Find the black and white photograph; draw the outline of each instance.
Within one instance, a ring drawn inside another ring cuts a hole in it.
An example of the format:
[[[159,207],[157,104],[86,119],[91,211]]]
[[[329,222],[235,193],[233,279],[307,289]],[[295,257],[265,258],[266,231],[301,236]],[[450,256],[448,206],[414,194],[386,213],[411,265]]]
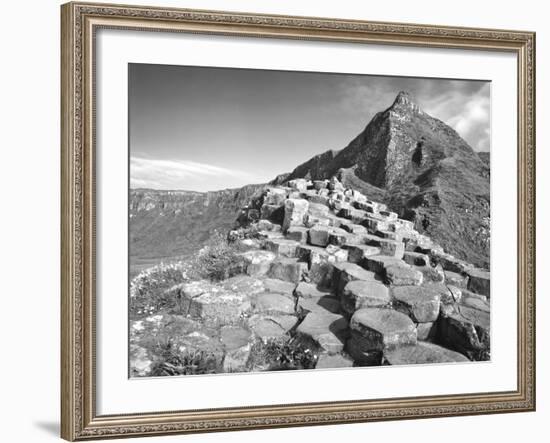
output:
[[[128,193],[129,253],[129,374],[131,378],[402,365],[461,364],[491,361],[490,222],[491,82],[474,79],[447,79],[146,64],[128,64],[129,189]]]

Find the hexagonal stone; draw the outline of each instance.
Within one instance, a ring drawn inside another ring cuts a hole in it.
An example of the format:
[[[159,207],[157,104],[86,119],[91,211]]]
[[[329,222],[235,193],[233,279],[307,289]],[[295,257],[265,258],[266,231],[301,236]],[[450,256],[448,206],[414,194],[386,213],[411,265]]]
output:
[[[309,271],[308,275],[311,281],[312,282],[322,287],[329,287],[332,283],[333,263],[346,260],[348,252],[329,245],[326,249],[314,246],[304,245],[299,247],[297,253],[300,261],[307,261]]]
[[[263,280],[263,284],[266,292],[273,292],[283,294],[290,296],[293,295],[296,285],[296,284],[291,282],[268,278],[268,279]]]
[[[340,301],[335,297],[331,295],[325,295],[323,296],[307,298],[299,298],[297,302],[296,307],[297,311],[301,314],[312,312],[321,314],[329,312],[336,314],[341,314]]]
[[[470,307],[461,305],[457,305],[455,311],[441,317],[439,322],[438,335],[438,341],[447,347],[457,351],[467,356],[473,360],[488,360],[490,357],[490,313]]]
[[[295,283],[298,283],[301,279],[303,272],[307,270],[307,264],[302,262],[298,262],[298,259],[281,257],[272,262],[267,275],[272,278],[278,279]]]
[[[467,288],[468,280],[468,279],[467,275],[450,271],[444,271],[445,277],[445,281],[447,284],[452,285],[458,288],[465,289]]]
[[[330,244],[338,246],[343,246],[347,244],[358,244],[361,240],[359,235],[349,233],[339,228],[333,228],[334,230],[329,233],[329,238],[328,240]]]
[[[394,257],[399,259],[403,258],[405,250],[405,244],[400,240],[395,240],[379,238],[375,240],[369,240],[368,244],[379,247],[382,255],[387,256]]]
[[[296,241],[297,242],[302,244],[307,242],[308,234],[308,228],[304,227],[295,226],[291,226],[291,227],[287,229],[286,236],[287,239]]]
[[[362,264],[369,270],[378,274],[384,275],[387,267],[392,266],[402,266],[407,267],[407,265],[401,260],[395,257],[391,257],[383,255],[375,255],[373,256],[365,256]]]
[[[363,259],[370,256],[377,255],[380,253],[380,248],[378,247],[360,244],[347,244],[343,247],[348,251],[348,259],[351,263],[355,263],[359,264],[362,263]]]
[[[315,369],[329,369],[342,368],[353,367],[353,360],[340,354],[331,355],[325,354],[321,354],[318,359]]]
[[[246,370],[246,366],[250,353],[252,342],[252,335],[250,331],[239,326],[225,326],[220,329],[220,340],[225,348],[225,356],[223,364],[224,372],[238,372]]]
[[[363,226],[359,224],[350,223],[346,223],[341,225],[341,228],[352,234],[365,234],[367,233],[367,229]]]
[[[468,277],[469,277],[467,290],[490,297],[490,272],[479,269],[472,269],[467,271]]]
[[[334,269],[333,284],[337,294],[341,295],[345,287],[350,281],[361,280],[374,281],[376,277],[374,273],[366,270],[357,264],[346,262],[338,262],[333,265]]]
[[[220,282],[220,286],[225,289],[243,294],[251,295],[259,293],[265,291],[264,281],[250,276],[244,275],[238,275]]]
[[[385,267],[385,279],[388,284],[396,286],[411,285],[418,285],[422,284],[423,280],[423,276],[422,272],[410,267],[406,267],[399,265],[393,265]]]
[[[315,226],[323,226],[327,227],[331,226],[331,218],[328,216],[321,216],[313,215],[308,213],[305,217],[304,223],[305,227],[310,228],[314,227]]]
[[[229,290],[220,285],[215,285],[209,282],[203,281],[198,281],[181,285],[181,291],[182,309],[190,316],[194,318],[199,318],[204,321],[219,324],[225,324],[237,321],[241,315],[251,309],[250,294]]]
[[[329,210],[328,206],[318,203],[314,203],[310,200],[309,208],[308,211],[311,215],[318,216],[325,216],[328,214]]]
[[[248,325],[255,336],[262,341],[265,342],[273,340],[286,340],[290,338],[288,332],[297,324],[298,318],[292,315],[273,315],[257,314],[252,316],[248,320]]]
[[[462,290],[462,297],[460,300],[460,304],[466,306],[470,307],[489,313],[490,311],[490,305],[489,300],[485,296],[470,292],[466,290]]]
[[[308,233],[308,242],[312,245],[319,246],[323,247],[327,245],[329,241],[329,235],[332,228],[325,226],[316,225],[311,227]]]
[[[265,241],[265,248],[270,251],[276,254],[291,258],[296,256],[296,250],[299,245],[299,242],[285,238],[287,239],[273,239]]]
[[[288,180],[288,186],[293,189],[295,189],[299,191],[305,191],[307,188],[307,180],[305,179],[300,179],[302,178],[298,179]]]
[[[416,344],[417,336],[415,325],[407,315],[391,309],[379,308],[363,308],[356,311],[353,315],[350,321],[350,328],[356,345],[363,351],[382,351],[403,345]]]
[[[424,342],[420,342],[413,346],[405,346],[384,352],[384,363],[391,365],[425,364],[444,363],[461,363],[471,361],[463,355],[459,353],[431,343]]]
[[[257,312],[275,314],[294,314],[295,310],[295,300],[288,296],[277,293],[262,293],[255,296],[252,303],[254,311]]]
[[[266,193],[264,197],[264,204],[276,205],[280,206],[284,204],[284,202],[287,197],[287,191],[283,189],[279,188],[269,188]]]
[[[348,334],[348,322],[342,315],[326,312],[327,313],[310,312],[296,329],[296,336],[299,342],[313,351],[322,353],[335,354],[342,351]]]
[[[321,290],[314,284],[304,282],[300,282],[295,289],[294,293],[297,297],[306,298],[321,297],[326,295],[330,295],[330,292],[326,290]]]
[[[282,228],[284,232],[291,226],[302,226],[304,222],[304,218],[308,210],[309,206],[309,202],[304,199],[287,199],[284,206],[285,212]]]
[[[419,271],[423,274],[423,282],[436,283],[443,283],[445,280],[445,275],[443,269],[440,265],[433,267],[430,264],[425,266],[416,266],[413,268]]]
[[[356,280],[348,283],[344,288],[341,298],[341,305],[343,310],[351,315],[357,310],[361,308],[372,307],[383,307],[388,305],[391,301],[389,290],[386,286],[379,282],[373,281]]]
[[[437,321],[440,309],[440,296],[436,291],[425,288],[421,286],[400,286],[392,288],[393,305],[395,309],[409,316],[414,321],[420,323]]]
[[[246,271],[248,275],[253,276],[258,276],[265,275],[269,270],[272,262],[275,260],[276,256],[273,252],[261,250],[253,250],[242,253],[241,255],[246,265]]]

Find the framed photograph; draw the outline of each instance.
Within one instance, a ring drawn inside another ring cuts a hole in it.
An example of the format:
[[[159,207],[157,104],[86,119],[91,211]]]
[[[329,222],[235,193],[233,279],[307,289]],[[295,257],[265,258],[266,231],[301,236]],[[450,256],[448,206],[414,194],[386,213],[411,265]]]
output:
[[[535,410],[535,37],[531,32],[112,5],[75,2],[62,5],[62,393],[62,438],[74,440],[528,411]]]

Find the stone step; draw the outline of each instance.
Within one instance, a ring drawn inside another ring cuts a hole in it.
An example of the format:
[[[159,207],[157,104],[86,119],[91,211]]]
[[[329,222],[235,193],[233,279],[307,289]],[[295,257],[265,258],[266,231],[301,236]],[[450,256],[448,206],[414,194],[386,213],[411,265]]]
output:
[[[396,347],[406,345],[416,344],[417,338],[416,326],[408,316],[392,309],[382,308],[363,308],[356,311],[351,318],[350,323],[350,327],[355,344],[363,351],[383,351]]]
[[[467,306],[461,305],[456,305],[453,311],[441,316],[438,325],[438,341],[445,346],[461,353],[473,360],[486,360],[490,359],[490,313]]]
[[[423,342],[419,342],[413,346],[405,346],[384,352],[383,361],[384,364],[393,365],[427,364],[442,363],[460,363],[471,361],[463,355],[459,353],[431,343]]]
[[[431,291],[421,286],[401,286],[399,287],[393,287],[391,291],[394,309],[395,309],[409,316],[415,322],[420,323],[433,322],[437,320],[440,312],[440,295],[435,291]]]
[[[296,337],[299,343],[317,353],[337,354],[343,351],[345,342],[348,336],[348,322],[342,315],[328,312],[310,312],[296,329]]]
[[[347,283],[340,298],[342,309],[347,313],[351,315],[357,310],[362,308],[377,307],[387,307],[391,302],[390,293],[388,287],[377,281],[372,281],[357,280]]]
[[[265,343],[272,340],[283,341],[290,339],[289,331],[296,325],[298,318],[293,315],[273,315],[257,314],[250,317],[247,322],[250,329],[258,339]]]

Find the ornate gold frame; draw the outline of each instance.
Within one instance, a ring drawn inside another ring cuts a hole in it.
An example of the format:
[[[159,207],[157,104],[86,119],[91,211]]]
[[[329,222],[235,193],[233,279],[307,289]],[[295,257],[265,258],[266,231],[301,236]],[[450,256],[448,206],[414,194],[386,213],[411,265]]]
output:
[[[526,32],[312,18],[99,4],[69,3],[62,6],[61,74],[62,78],[62,163],[61,262],[62,266],[61,335],[61,436],[70,441],[100,438],[327,424],[524,411],[535,410],[535,33]],[[305,404],[98,416],[95,409],[94,330],[95,267],[94,104],[94,73],[93,69],[94,31],[102,27],[142,30],[216,34],[280,38],[375,43],[431,47],[462,48],[514,52],[518,60],[518,347],[518,378],[516,391],[440,396]]]

